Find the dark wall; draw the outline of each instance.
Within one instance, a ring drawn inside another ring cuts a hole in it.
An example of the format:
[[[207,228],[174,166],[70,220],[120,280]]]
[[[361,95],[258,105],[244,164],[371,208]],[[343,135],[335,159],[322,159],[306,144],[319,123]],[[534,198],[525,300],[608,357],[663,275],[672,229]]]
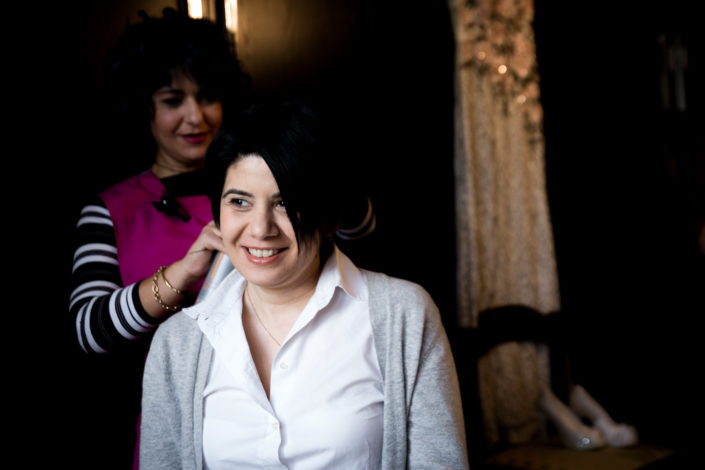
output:
[[[681,447],[694,443],[689,418],[702,410],[696,385],[699,327],[705,307],[704,253],[698,251],[695,225],[704,221],[705,151],[703,136],[705,110],[702,91],[705,38],[689,2],[602,2],[572,6],[537,0],[535,26],[544,105],[548,189],[554,229],[563,309],[570,317],[573,328],[573,372],[616,417],[637,424],[644,438]],[[689,48],[689,63],[686,75],[688,103],[687,111],[665,110],[661,98],[661,75],[664,65],[661,43],[670,44],[679,32]]]

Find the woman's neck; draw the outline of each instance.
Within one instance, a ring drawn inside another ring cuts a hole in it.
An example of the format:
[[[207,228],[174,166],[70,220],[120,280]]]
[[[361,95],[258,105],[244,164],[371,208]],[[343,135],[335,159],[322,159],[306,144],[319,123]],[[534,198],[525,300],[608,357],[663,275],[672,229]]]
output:
[[[268,317],[284,316],[293,315],[297,316],[303,310],[310,299],[313,295],[316,289],[320,271],[318,271],[315,276],[311,276],[294,287],[290,286],[283,288],[268,288],[249,283],[247,287],[250,297],[257,305],[258,312],[262,315]]]
[[[205,163],[205,157],[191,160],[182,160],[174,158],[160,148],[158,147],[152,167],[152,171],[158,178],[163,178],[193,171],[202,168]]]
[[[152,166],[152,171],[159,179],[164,178],[196,170],[200,168],[200,167],[171,166],[166,164],[155,161]]]

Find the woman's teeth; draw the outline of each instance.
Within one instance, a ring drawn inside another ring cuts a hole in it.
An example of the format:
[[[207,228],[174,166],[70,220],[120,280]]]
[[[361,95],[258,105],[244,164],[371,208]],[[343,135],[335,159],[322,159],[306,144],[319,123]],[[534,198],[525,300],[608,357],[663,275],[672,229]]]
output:
[[[248,252],[253,256],[263,258],[272,256],[276,254],[281,250],[277,249],[258,249],[248,248]]]

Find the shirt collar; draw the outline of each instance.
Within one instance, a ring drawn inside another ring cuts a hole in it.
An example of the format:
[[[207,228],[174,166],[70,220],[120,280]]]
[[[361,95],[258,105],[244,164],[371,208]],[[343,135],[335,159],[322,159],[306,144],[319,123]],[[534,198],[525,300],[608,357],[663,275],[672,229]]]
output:
[[[340,287],[346,294],[355,299],[361,301],[367,301],[367,294],[364,281],[360,271],[344,253],[335,247],[333,252],[324,265],[318,283],[316,290],[320,292],[330,299],[332,296],[336,287]]]
[[[242,305],[241,299],[246,285],[246,280],[237,270],[233,269],[218,285],[214,287],[212,292],[202,301],[189,307],[182,309],[183,313],[191,318],[196,319],[206,334],[213,332],[235,309],[237,314],[236,317],[239,318],[241,313]]]

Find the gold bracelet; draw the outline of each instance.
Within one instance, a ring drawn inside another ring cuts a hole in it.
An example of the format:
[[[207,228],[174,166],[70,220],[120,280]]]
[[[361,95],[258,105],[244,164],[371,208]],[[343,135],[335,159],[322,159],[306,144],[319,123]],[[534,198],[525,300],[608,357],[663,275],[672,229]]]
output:
[[[180,295],[185,293],[184,292],[184,291],[180,289],[176,288],[169,283],[165,276],[165,270],[170,266],[166,265],[165,266],[161,266],[157,272],[157,274],[161,274],[162,277],[165,283],[171,290]]]
[[[152,290],[154,294],[155,299],[163,309],[174,312],[180,309],[180,305],[173,306],[165,304],[161,298],[159,293],[158,282],[158,278],[161,271],[162,273],[164,266],[154,274],[153,279],[153,285]]]

